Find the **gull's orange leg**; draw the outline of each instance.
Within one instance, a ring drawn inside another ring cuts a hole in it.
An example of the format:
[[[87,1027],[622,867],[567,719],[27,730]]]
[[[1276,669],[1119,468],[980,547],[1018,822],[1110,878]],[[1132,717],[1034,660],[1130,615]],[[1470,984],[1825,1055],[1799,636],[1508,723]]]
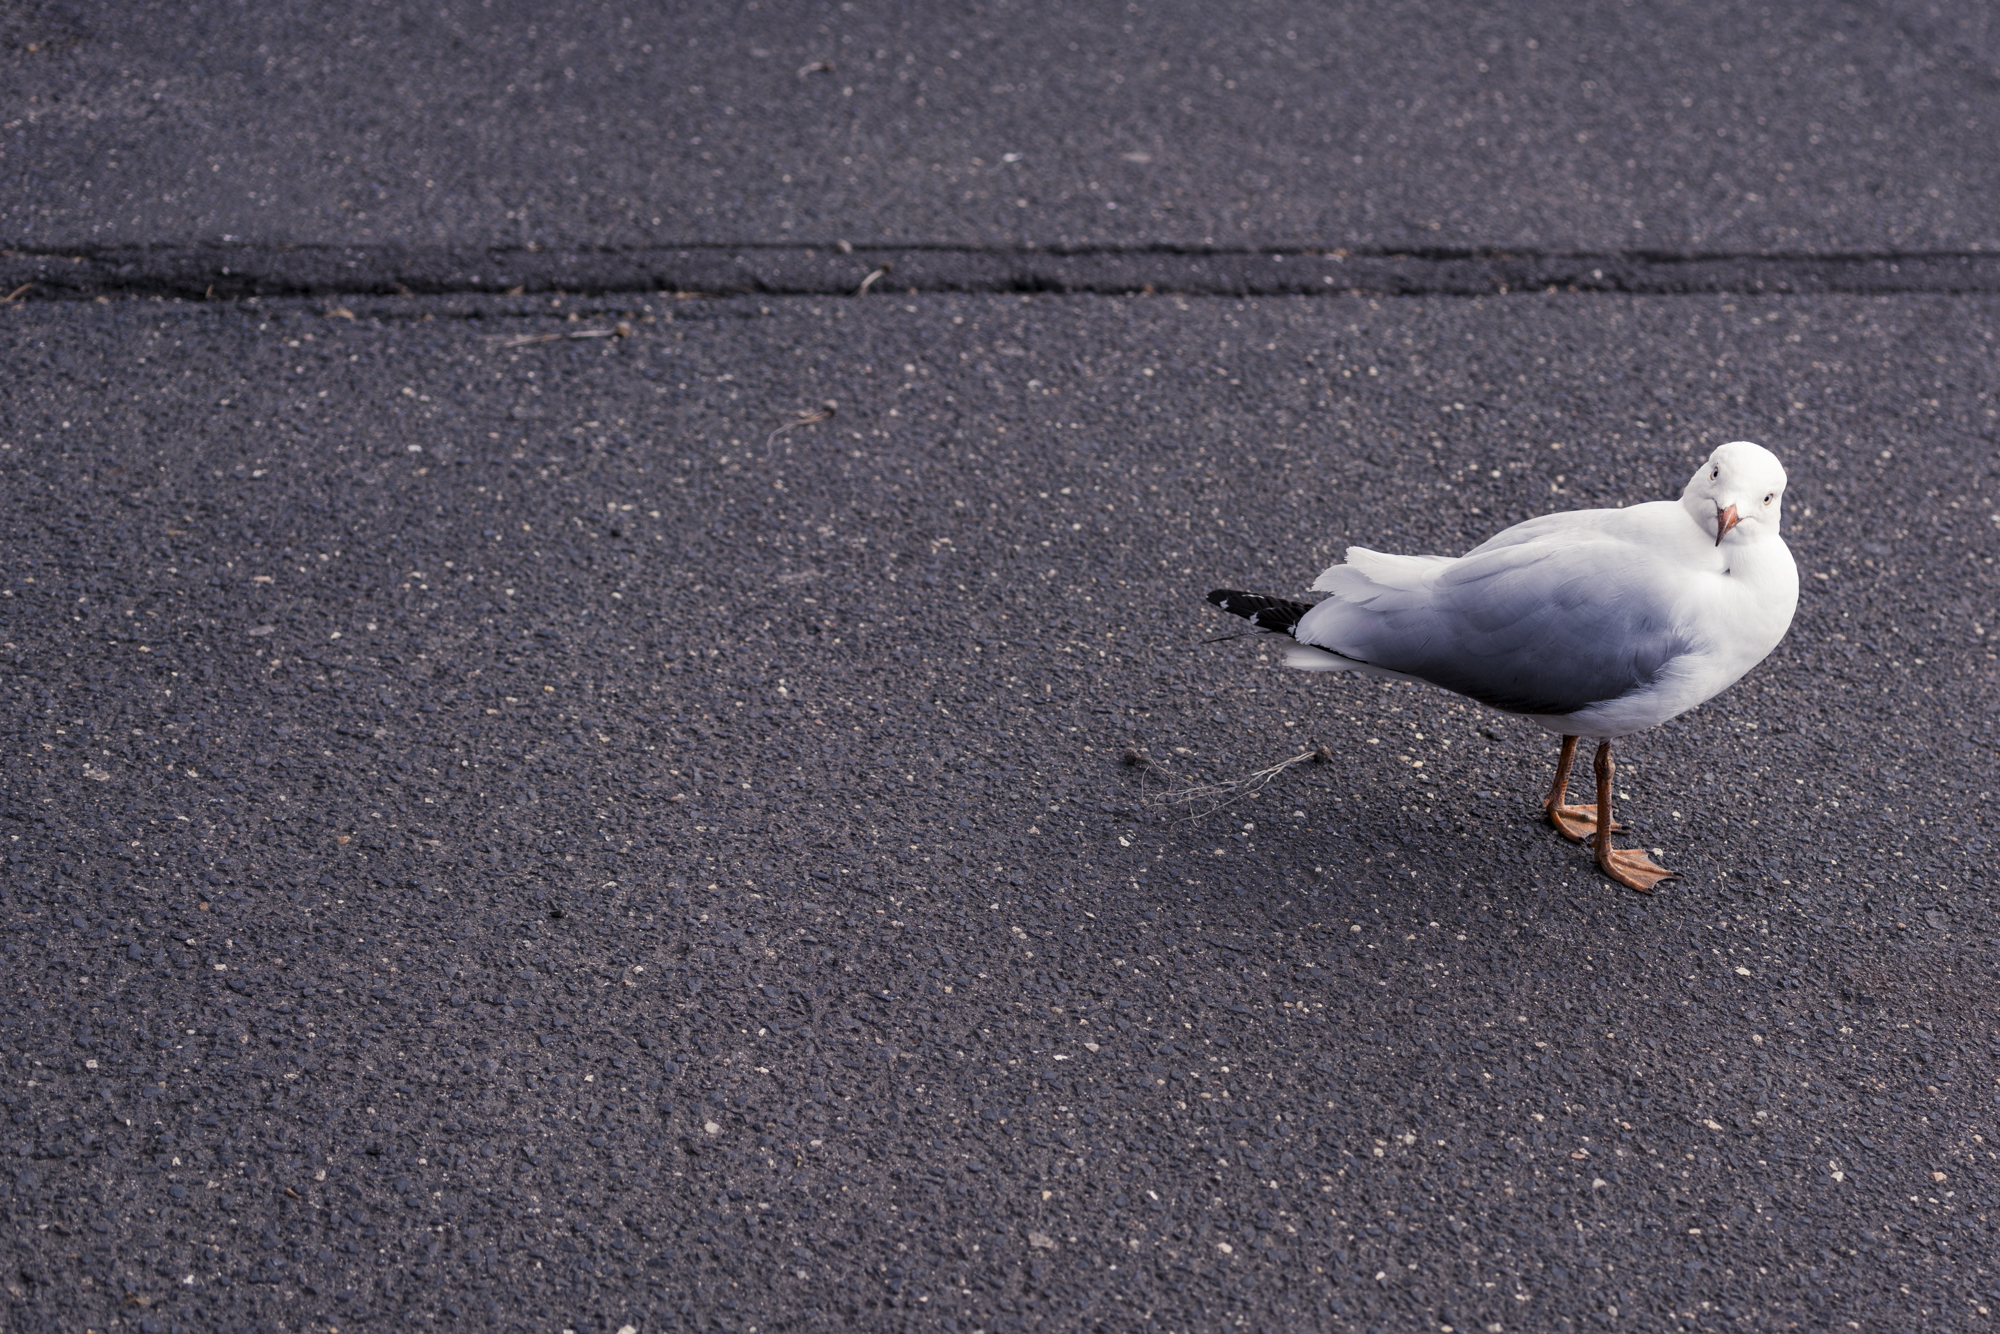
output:
[[[1597,831],[1593,841],[1596,865],[1603,874],[1637,892],[1650,894],[1659,882],[1678,875],[1653,862],[1642,849],[1619,850],[1612,847],[1612,832],[1620,827],[1612,820],[1612,784],[1615,768],[1611,753],[1611,741],[1601,741],[1596,753],[1594,767],[1597,786]]]
[[[1598,807],[1591,805],[1565,805],[1568,784],[1578,740],[1577,736],[1564,736],[1554,780],[1545,802],[1545,812],[1549,823],[1571,842],[1584,843],[1598,826]],[[1622,830],[1623,826],[1613,825],[1614,829]]]

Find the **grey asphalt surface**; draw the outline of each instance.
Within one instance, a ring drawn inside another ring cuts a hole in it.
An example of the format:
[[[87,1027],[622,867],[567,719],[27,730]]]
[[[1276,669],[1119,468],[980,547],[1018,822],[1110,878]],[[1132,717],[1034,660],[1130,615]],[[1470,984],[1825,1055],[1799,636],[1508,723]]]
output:
[[[1991,1300],[1992,898],[1994,460],[1938,440],[1990,438],[1990,304],[1648,300],[1202,302],[964,298],[835,305],[680,303],[673,309],[425,321],[421,302],[328,316],[316,307],[37,306],[9,315],[10,355],[51,369],[7,414],[9,673],[18,723],[7,783],[16,1319],[71,1327],[120,1312],[167,1326],[512,1323],[521,1327],[1258,1325],[1662,1323],[1954,1327]],[[1218,579],[1292,589],[1348,539],[1447,551],[1551,504],[1613,504],[1671,492],[1721,419],[1788,456],[1807,597],[1791,638],[1743,687],[1624,750],[1628,819],[1687,880],[1646,902],[1614,890],[1533,817],[1553,740],[1434,692],[1282,673],[1198,601]],[[1181,786],[1240,776],[1319,744],[1334,752],[1223,812],[1171,800]],[[606,328],[622,316],[631,336],[501,347],[492,336]],[[830,398],[836,416],[771,437],[795,410]]]
[[[615,249],[635,246],[874,243],[997,246],[1475,247],[1726,252],[1991,251],[2000,244],[2000,196],[1990,146],[2000,134],[2000,21],[1982,0],[1918,0],[1759,7],[1690,2],[1595,6],[1029,5],[754,4],[662,7],[631,4],[207,5],[141,10],[25,0],[0,21],[9,74],[0,123],[0,239],[31,251],[207,244]]]
[[[305,210],[340,193],[306,175],[255,239],[267,259],[295,240],[357,257],[353,284],[309,299],[158,300],[98,276],[0,307],[0,660],[11,762],[0,774],[4,840],[0,1322],[7,1329],[449,1330],[1684,1329],[1984,1330],[1994,1303],[1996,618],[2000,303],[1950,282],[1900,294],[1098,295],[908,292],[884,275],[866,296],[491,295],[470,282],[401,298],[373,246],[475,248],[492,236],[445,213],[311,228]],[[1200,598],[1216,585],[1294,593],[1349,543],[1455,552],[1532,513],[1671,496],[1715,442],[1763,441],[1792,468],[1788,534],[1806,586],[1791,636],[1734,691],[1620,748],[1621,817],[1684,878],[1647,900],[1618,890],[1536,818],[1555,738],[1432,690],[1287,672]],[[16,75],[72,61],[64,96],[192,42],[157,111],[238,149],[213,176],[244,184],[284,134],[320,134],[496,191],[513,174],[569,201],[549,246],[564,265],[627,240],[544,169],[570,150],[530,126],[476,154],[387,98],[368,122],[341,80],[395,58],[427,99],[480,94],[499,32],[454,46],[420,15],[356,32],[292,9],[319,72],[278,94],[242,72],[270,20],[235,13],[129,24],[42,6],[0,25]],[[7,221],[16,261],[41,264],[95,226],[198,277],[206,229],[242,202],[207,185],[145,196],[155,227],[42,183],[40,222]],[[1888,11],[1919,56],[1832,23],[1903,95],[1853,112],[1869,143],[1978,83],[1979,19]],[[687,113],[628,97],[594,180],[680,210],[647,244],[710,239],[699,190],[636,166],[646,117]],[[1821,223],[1868,262],[1895,263],[1904,207],[1938,233],[1950,201],[1829,210],[1854,177],[1837,163],[1801,183]],[[879,218],[945,197],[892,175],[837,203],[857,242],[986,243],[944,215],[899,235]],[[116,125],[76,110],[9,129],[4,170],[75,168]],[[1204,208],[1271,139],[1249,122],[1211,129]],[[604,84],[565,43],[624,23],[608,10],[517,51]],[[1444,152],[1401,188],[1501,210]],[[1831,36],[1771,19],[1779,64],[1820,71]],[[1262,39],[1164,16],[1153,39],[1186,52]],[[328,108],[286,127],[239,109],[305,89]],[[1091,216],[1055,201],[1018,235],[1054,246]],[[1009,50],[1061,31],[1008,11]],[[742,214],[734,240],[779,239],[773,213]],[[1702,150],[1694,129],[1658,136],[1656,161]],[[1316,749],[1253,792],[1212,790]],[[766,136],[829,133],[765,107]],[[682,34],[757,32],[750,9]],[[1043,98],[1035,124],[1083,125]],[[1700,203],[1702,227],[1751,226]]]

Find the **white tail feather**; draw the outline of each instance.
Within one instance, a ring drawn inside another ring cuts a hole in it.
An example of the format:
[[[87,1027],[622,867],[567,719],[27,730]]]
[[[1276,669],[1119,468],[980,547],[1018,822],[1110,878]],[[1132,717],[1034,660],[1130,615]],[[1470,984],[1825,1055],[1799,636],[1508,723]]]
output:
[[[1293,645],[1284,650],[1284,665],[1290,668],[1311,671],[1354,670],[1357,665],[1353,661],[1321,649],[1305,645]]]
[[[1419,678],[1346,657],[1311,645],[1296,644],[1285,648],[1283,665],[1289,668],[1310,671],[1348,671],[1367,676],[1422,684]]]
[[[1357,546],[1346,549],[1345,563],[1330,567],[1321,574],[1312,586],[1313,592],[1354,593],[1368,586],[1409,591],[1413,591],[1425,585],[1441,565],[1450,563],[1453,558],[1435,555],[1401,555],[1378,552]]]

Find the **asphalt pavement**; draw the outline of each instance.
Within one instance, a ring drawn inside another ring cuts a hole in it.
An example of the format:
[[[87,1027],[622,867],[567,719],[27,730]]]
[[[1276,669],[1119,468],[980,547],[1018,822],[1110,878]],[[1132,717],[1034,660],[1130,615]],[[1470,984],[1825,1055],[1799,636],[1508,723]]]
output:
[[[1991,149],[1965,125],[1993,108],[1978,12],[1841,11],[1840,22],[1707,12],[1677,48],[1634,9],[1501,25],[1512,38],[1579,25],[1629,103],[1652,63],[1766,34],[1742,125],[1839,97],[1837,59],[1899,103],[1849,102],[1848,140],[1930,186],[1876,209],[1842,157],[1740,218],[1706,195],[1684,206],[1677,251],[1802,276],[1793,289],[1480,291],[1340,210],[1425,195],[1462,205],[1475,247],[1591,248],[1643,267],[1612,208],[1551,222],[1598,174],[1546,155],[1524,197],[1456,167],[1468,121],[1399,184],[1357,176],[1351,197],[1272,187],[1239,248],[1372,249],[1410,283],[1231,297],[1117,279],[1069,295],[950,265],[1089,239],[1116,262],[1212,262],[1184,218],[1133,227],[1075,191],[1015,214],[965,210],[921,175],[911,136],[943,144],[1001,105],[1076,156],[1117,135],[1059,99],[1004,101],[1014,61],[1071,88],[1132,22],[1185,82],[1274,51],[1281,24],[1322,64],[1257,68],[1358,114],[1460,87],[1409,33],[1472,55],[1486,29],[1419,9],[1063,20],[1007,9],[942,20],[850,14],[856,44],[961,61],[980,99],[854,134],[881,172],[830,198],[812,236],[767,198],[723,209],[640,146],[695,105],[616,96],[605,72],[665,20],[611,8],[449,33],[428,12],[114,17],[43,5],[0,20],[15,75],[5,147],[7,263],[89,269],[0,307],[0,671],[10,703],[0,805],[5,842],[0,1327],[28,1330],[1203,1330],[1970,1329],[1992,1325],[1996,1153],[1994,822],[2000,298],[1947,272],[1989,257]],[[1350,543],[1449,553],[1534,513],[1671,496],[1716,442],[1759,439],[1792,470],[1786,527],[1805,590],[1787,641],[1737,688],[1620,749],[1620,816],[1682,878],[1648,899],[1618,890],[1537,818],[1555,738],[1431,689],[1286,671],[1201,598],[1213,586],[1295,593]],[[628,247],[829,246],[848,264],[929,237],[942,278],[794,295],[651,281],[631,265],[579,294],[559,274]],[[659,86],[782,73],[712,152],[740,169],[763,137],[824,165],[825,112],[793,117],[777,86],[839,96],[859,55],[808,72],[813,25],[750,8],[687,20],[680,37],[763,43]],[[1188,136],[1187,208],[1229,218],[1231,175],[1304,123],[1245,113]],[[488,94],[507,34],[544,79],[523,129],[360,102],[363,86],[448,102]],[[1805,291],[1826,260],[1893,266],[1917,235],[1941,267],[1895,291]],[[540,285],[438,280],[397,296],[399,264],[450,262],[555,255]],[[121,133],[185,154],[137,154],[123,202],[61,187]],[[553,192],[547,232],[510,240],[483,211],[516,180]],[[678,221],[638,236],[554,175],[561,163]],[[389,160],[409,169],[372,223],[328,206]],[[230,290],[234,254],[275,270],[311,249],[314,281]],[[1642,136],[1656,164],[1697,159],[1718,120]],[[304,163],[251,228],[253,165]],[[114,69],[131,80],[132,117],[89,113]],[[589,111],[603,162],[545,126]],[[1603,128],[1558,100],[1546,146]],[[357,160],[319,167],[292,137],[317,134]],[[1326,72],[1374,51],[1381,89]]]
[[[1643,5],[996,4],[937,7],[836,3],[676,6],[453,0],[421,5],[189,5],[170,10],[24,0],[0,24],[10,65],[0,235],[12,246],[65,252],[203,244],[615,249],[635,246],[874,243],[966,246],[1406,247],[1902,253],[1992,248],[2000,207],[1990,145],[2000,133],[2000,23],[1983,0],[1752,6],[1685,0]]]

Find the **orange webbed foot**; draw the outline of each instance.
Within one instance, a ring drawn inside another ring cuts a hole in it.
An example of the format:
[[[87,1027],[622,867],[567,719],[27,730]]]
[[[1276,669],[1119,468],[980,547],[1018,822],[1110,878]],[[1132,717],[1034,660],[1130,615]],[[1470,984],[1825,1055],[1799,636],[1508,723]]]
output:
[[[1605,847],[1600,849],[1596,857],[1597,867],[1609,878],[1639,893],[1651,894],[1659,883],[1667,879],[1678,878],[1678,874],[1655,863],[1643,849],[1617,849]]]
[[[1549,823],[1570,842],[1585,843],[1598,831],[1597,806],[1593,804],[1560,804],[1546,808],[1546,817]],[[1611,827],[1614,832],[1624,832],[1625,826],[1614,821]]]

